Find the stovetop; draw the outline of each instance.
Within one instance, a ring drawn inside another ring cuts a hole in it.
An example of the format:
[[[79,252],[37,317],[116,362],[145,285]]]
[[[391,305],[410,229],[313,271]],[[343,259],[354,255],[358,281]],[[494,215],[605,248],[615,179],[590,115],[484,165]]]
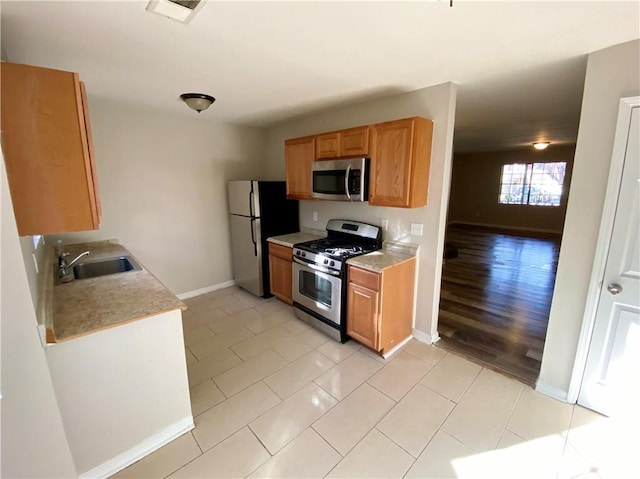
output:
[[[338,239],[324,238],[326,239],[316,240],[300,244],[295,244],[296,248],[313,253],[340,259],[346,259],[350,257],[368,253],[379,249],[376,245],[362,244],[352,242],[348,242],[343,239]]]
[[[381,246],[380,229],[372,225],[348,220],[329,220],[327,227],[328,237],[294,245],[293,256],[304,263],[313,263],[332,270],[341,271],[347,259],[356,256],[379,250]]]

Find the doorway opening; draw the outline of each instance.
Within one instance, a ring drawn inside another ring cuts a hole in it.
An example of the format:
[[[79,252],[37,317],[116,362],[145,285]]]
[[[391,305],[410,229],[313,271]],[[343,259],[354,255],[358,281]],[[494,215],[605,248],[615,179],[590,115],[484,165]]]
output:
[[[454,352],[533,386],[539,374],[555,279],[575,146],[550,148],[542,154],[528,150],[482,153],[467,153],[454,155],[441,286],[438,325],[439,340],[437,346]],[[542,191],[540,183],[560,185]],[[559,178],[556,170],[560,162],[565,166]]]

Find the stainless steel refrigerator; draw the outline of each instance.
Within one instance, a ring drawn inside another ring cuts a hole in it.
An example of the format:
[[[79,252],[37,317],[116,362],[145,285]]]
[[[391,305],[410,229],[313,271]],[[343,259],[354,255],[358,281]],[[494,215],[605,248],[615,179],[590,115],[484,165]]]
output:
[[[268,249],[267,237],[275,236],[299,231],[298,200],[286,200],[286,185],[284,181],[261,181],[244,180],[229,182],[228,187],[232,256],[234,278],[237,285],[259,296],[270,297]]]

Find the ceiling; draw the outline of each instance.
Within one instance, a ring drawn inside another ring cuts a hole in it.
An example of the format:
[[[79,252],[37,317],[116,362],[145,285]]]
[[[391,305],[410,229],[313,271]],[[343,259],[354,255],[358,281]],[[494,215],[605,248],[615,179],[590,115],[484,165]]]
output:
[[[456,151],[486,151],[521,148],[544,138],[555,145],[575,143],[588,53],[640,37],[640,2],[471,1],[455,0],[452,9],[447,1],[394,2],[279,2],[207,1],[188,26],[145,11],[146,1],[36,1],[1,1],[2,48],[11,61],[80,72],[90,95],[131,102],[180,115],[196,115],[179,100],[180,93],[195,91],[214,95],[218,101],[200,117],[205,121],[213,120],[263,127],[340,104],[359,102],[451,81],[459,85],[454,142]]]

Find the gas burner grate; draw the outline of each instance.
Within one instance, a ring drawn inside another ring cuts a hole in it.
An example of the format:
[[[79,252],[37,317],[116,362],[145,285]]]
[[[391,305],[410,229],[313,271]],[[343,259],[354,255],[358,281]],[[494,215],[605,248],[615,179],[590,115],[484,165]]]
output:
[[[350,255],[362,253],[364,251],[362,247],[358,246],[350,246],[348,247],[334,247],[325,249],[325,252],[330,255],[335,256]]]

